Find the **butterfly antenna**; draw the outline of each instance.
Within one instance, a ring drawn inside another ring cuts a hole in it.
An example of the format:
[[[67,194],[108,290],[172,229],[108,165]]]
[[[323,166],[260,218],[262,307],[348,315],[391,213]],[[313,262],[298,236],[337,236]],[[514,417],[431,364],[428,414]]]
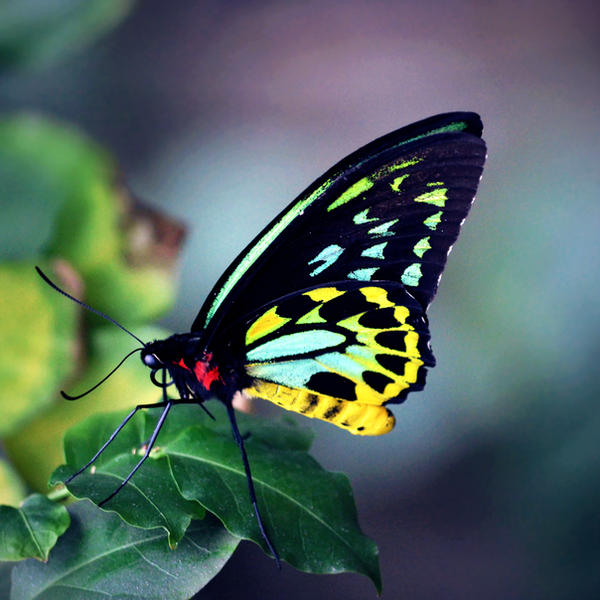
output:
[[[97,388],[103,383],[120,368],[127,359],[135,353],[140,352],[143,348],[137,348],[128,353],[109,373],[98,382],[86,391],[80,394],[75,396],[68,394],[62,390],[60,392],[63,398],[70,401],[77,400],[85,396]]]
[[[256,497],[253,480],[247,455],[244,444],[243,438],[240,433],[235,416],[235,412],[231,402],[225,402],[232,429],[233,436],[237,445],[240,449],[241,453],[251,501],[253,506],[257,522],[262,536],[268,548],[273,555],[278,568],[281,569],[281,560],[278,553],[275,548],[267,533],[260,514]]]
[[[144,348],[147,344],[115,320],[98,310],[93,308],[60,288],[47,277],[38,266],[35,266],[36,271],[45,282],[51,287],[58,292],[81,306],[89,311],[94,313],[117,326],[122,330],[138,341]]]

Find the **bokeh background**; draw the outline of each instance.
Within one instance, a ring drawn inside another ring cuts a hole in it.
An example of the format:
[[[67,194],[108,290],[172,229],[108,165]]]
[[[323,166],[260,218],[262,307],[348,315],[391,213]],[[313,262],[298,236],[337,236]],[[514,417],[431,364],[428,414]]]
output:
[[[0,37],[5,43],[17,29],[27,43],[11,54],[3,45],[0,102],[1,112],[35,111],[75,125],[115,155],[128,187],[151,205],[183,221],[188,226],[175,308],[161,325],[184,332],[220,273],[253,236],[307,185],[340,158],[379,135],[437,112],[472,109],[482,114],[489,157],[475,205],[452,254],[430,317],[438,366],[430,373],[427,389],[397,409],[397,429],[382,439],[357,439],[326,424],[308,423],[316,431],[315,455],[328,468],[347,472],[353,482],[361,525],[380,547],[385,599],[478,598],[596,599],[600,593],[600,450],[599,358],[600,98],[599,65],[600,13],[592,1],[455,2],[427,1],[177,1],[146,0],[133,5],[123,21],[113,15],[96,31],[47,40],[38,35],[55,11],[66,21],[82,1],[6,2]],[[244,544],[198,599],[320,598],[352,600],[374,597],[370,582],[356,575],[312,576],[285,567],[281,573],[253,544]]]

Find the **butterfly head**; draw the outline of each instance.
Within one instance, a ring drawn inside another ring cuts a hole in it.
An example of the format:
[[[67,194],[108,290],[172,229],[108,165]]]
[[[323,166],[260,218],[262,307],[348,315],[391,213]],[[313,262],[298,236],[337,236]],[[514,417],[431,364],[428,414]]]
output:
[[[146,344],[141,351],[141,361],[148,367],[153,370],[165,368],[169,369],[171,365],[178,363],[181,358],[187,361],[197,357],[201,357],[205,353],[200,349],[199,338],[186,334],[176,334],[162,340],[156,340]]]
[[[159,380],[156,376],[159,371],[167,372],[172,382],[174,382],[180,394],[184,397],[193,396],[202,398],[210,391],[213,384],[221,382],[220,372],[212,353],[204,350],[198,337],[187,334],[176,334],[164,340],[157,340],[146,345],[141,352],[141,360],[152,371],[151,380],[160,387],[170,384]]]

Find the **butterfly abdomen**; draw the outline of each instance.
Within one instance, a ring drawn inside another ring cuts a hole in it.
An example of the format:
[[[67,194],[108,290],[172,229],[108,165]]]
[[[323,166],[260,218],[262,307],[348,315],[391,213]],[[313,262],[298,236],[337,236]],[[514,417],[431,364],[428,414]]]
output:
[[[375,436],[385,434],[392,430],[395,424],[395,419],[392,413],[385,407],[344,400],[327,395],[285,386],[266,381],[256,380],[253,386],[244,390],[247,395],[258,398],[267,399],[285,409],[299,413],[307,417],[325,420],[354,434]]]

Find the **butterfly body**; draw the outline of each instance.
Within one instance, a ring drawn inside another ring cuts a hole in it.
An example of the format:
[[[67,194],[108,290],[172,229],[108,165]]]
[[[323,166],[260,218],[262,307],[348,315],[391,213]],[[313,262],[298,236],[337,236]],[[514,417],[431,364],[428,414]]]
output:
[[[236,364],[232,355],[217,355],[207,349],[201,337],[196,334],[183,333],[173,335],[163,340],[156,340],[146,345],[141,354],[142,362],[153,371],[153,379],[161,388],[164,384],[157,380],[155,374],[163,368],[168,374],[182,400],[193,400],[200,403],[215,397],[225,402],[231,401],[236,392],[242,389],[251,382],[241,365]]]

